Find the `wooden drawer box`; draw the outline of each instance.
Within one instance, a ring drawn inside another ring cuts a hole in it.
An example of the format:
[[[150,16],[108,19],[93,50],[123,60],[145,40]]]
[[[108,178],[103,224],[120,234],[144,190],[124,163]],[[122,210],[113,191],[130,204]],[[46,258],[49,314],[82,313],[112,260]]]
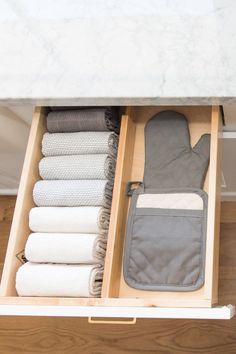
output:
[[[42,136],[46,130],[45,125],[46,108],[37,107],[34,114],[18,196],[5,262],[1,286],[0,314],[13,315],[83,316],[122,317],[202,318],[229,318],[234,314],[233,306],[213,307],[218,301],[218,264],[219,242],[220,204],[220,137],[219,133],[221,124],[218,107],[201,106],[164,107],[127,107],[122,119],[117,165],[106,259],[105,264],[103,285],[101,298],[64,298],[18,297],[15,288],[15,280],[16,272],[21,264],[20,256],[24,249],[26,241],[30,232],[28,224],[29,211],[34,205],[32,194],[34,184],[40,178],[38,172],[38,163],[42,157],[41,150]],[[147,292],[131,288],[124,282],[122,268],[123,243],[124,239],[129,200],[125,192],[127,182],[134,180],[142,180],[143,176],[144,156],[144,141],[143,130],[146,122],[156,113],[166,109],[173,109],[184,114],[189,122],[192,146],[203,133],[211,133],[211,148],[210,163],[204,188],[208,194],[208,216],[205,277],[205,284],[201,289],[191,292]]]

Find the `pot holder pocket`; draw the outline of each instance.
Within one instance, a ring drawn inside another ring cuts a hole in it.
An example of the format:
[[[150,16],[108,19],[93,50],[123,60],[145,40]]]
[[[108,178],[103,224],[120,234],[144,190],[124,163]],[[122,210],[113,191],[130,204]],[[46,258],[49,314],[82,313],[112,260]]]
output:
[[[128,285],[136,289],[156,291],[192,291],[201,287],[204,283],[205,254],[206,242],[207,210],[207,194],[203,191],[199,189],[172,190],[145,190],[145,195],[141,189],[138,189],[133,192],[129,213],[126,234],[126,240],[124,252],[124,278]]]

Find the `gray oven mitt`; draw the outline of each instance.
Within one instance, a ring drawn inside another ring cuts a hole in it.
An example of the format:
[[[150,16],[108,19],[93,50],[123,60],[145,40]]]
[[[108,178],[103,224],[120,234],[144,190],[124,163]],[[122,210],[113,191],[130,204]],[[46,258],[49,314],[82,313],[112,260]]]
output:
[[[145,158],[144,181],[145,188],[202,188],[207,170],[209,161],[210,143],[210,134],[203,134],[193,149],[190,144],[190,138],[188,122],[182,114],[171,111],[165,111],[157,114],[146,124],[145,131]]]
[[[145,158],[144,181],[143,186],[133,191],[127,225],[124,255],[124,278],[128,285],[141,290],[162,291],[192,291],[201,287],[204,282],[205,253],[207,218],[207,195],[202,189],[209,162],[210,146],[210,134],[204,134],[193,149],[190,144],[190,138],[187,119],[181,114],[171,111],[165,111],[155,115],[145,126]]]

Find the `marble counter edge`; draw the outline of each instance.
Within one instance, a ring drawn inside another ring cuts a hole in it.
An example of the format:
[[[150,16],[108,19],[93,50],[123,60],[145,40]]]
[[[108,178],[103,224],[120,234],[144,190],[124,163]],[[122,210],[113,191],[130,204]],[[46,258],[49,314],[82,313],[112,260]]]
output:
[[[109,105],[115,105],[119,106],[134,105],[140,106],[145,105],[211,105],[236,104],[236,96],[234,97],[75,97],[71,98],[67,97],[53,98],[34,98],[20,97],[0,98],[0,105],[7,105],[5,104],[13,105],[26,104],[42,106],[48,106],[52,105],[59,106],[67,105],[70,106],[89,106],[96,105],[100,106]]]

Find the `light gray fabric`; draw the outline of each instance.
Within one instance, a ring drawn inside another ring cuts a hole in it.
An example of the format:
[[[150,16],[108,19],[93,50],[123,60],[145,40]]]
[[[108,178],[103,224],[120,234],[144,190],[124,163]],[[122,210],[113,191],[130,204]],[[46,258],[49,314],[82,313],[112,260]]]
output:
[[[159,113],[149,120],[145,128],[145,161],[144,182],[145,188],[202,188],[209,163],[210,147],[210,135],[206,134],[202,136],[193,149],[190,144],[190,138],[188,122],[182,114],[170,111],[164,111]]]
[[[154,291],[192,291],[201,287],[204,282],[205,254],[207,221],[207,194],[200,189],[203,185],[209,161],[210,147],[210,138],[208,134],[202,136],[193,150],[191,146],[187,119],[181,114],[170,111],[165,111],[155,115],[145,126],[145,163],[143,187],[140,187],[133,193],[128,218],[124,255],[124,278],[128,285],[138,289]],[[175,193],[183,196],[187,193],[196,194],[202,198],[203,210],[199,210],[199,200],[195,206],[194,197],[192,207],[183,208],[185,201],[176,203],[177,199]],[[148,203],[152,202],[154,207],[137,207],[138,195],[146,194],[150,196]],[[152,198],[151,195],[163,193],[163,201],[158,204],[157,198]],[[164,209],[158,205],[167,204],[171,207]],[[172,197],[172,202],[168,200],[168,195]],[[182,208],[176,207],[182,204]]]
[[[119,136],[113,132],[84,132],[62,133],[54,133],[50,134],[48,132],[44,134],[42,142],[42,152],[44,156],[74,155],[83,154],[87,155],[90,154],[107,154],[110,156],[116,156],[118,147]]]
[[[33,191],[33,197],[34,201],[37,206],[102,206],[108,208],[111,206],[111,203],[113,186],[111,181],[101,180],[57,180],[47,181],[45,180],[36,182]]]
[[[78,155],[58,156],[54,156],[46,157],[41,160],[39,164],[39,169],[40,175],[42,179],[51,180],[75,180],[79,179],[90,180],[113,180],[114,178],[116,161],[114,157],[109,156],[105,154],[95,154],[91,155]]]

